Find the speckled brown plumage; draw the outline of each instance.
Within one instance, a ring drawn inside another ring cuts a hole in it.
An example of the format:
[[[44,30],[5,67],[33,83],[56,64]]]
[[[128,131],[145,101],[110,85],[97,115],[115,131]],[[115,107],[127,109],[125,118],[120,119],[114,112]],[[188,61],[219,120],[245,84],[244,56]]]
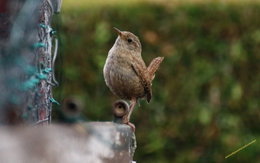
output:
[[[153,78],[154,80],[155,73],[164,58],[160,57],[154,58],[148,67],[147,67],[144,62],[141,55],[141,44],[137,36],[130,32],[125,31],[121,31],[115,28],[114,29],[118,32],[118,36],[113,46],[110,50],[107,57],[103,72],[106,84],[113,93],[123,99],[129,100],[131,101],[129,114],[125,118],[124,123],[129,124],[134,130],[134,125],[129,122],[130,116],[135,105],[138,99],[145,97],[148,102],[151,100],[152,95],[152,91],[151,87]]]

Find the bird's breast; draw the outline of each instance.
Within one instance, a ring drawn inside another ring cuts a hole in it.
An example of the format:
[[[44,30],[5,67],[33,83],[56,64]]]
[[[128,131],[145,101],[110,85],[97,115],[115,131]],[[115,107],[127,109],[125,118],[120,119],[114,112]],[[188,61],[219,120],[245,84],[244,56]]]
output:
[[[133,61],[129,56],[127,58],[127,55],[131,55],[131,54],[120,53],[111,51],[113,49],[111,49],[108,56],[104,67],[104,77],[107,85],[113,93],[120,97],[121,98],[126,99],[130,99],[133,97],[143,97],[144,95],[144,90],[142,86],[139,78],[134,71],[131,66]]]

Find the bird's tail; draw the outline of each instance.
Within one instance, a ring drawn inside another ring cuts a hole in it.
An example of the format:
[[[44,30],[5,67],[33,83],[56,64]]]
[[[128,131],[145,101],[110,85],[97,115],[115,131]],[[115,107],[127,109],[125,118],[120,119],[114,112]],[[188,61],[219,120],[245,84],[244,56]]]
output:
[[[151,62],[147,69],[149,74],[151,77],[151,81],[154,79],[155,75],[155,73],[158,69],[161,63],[164,59],[164,57],[156,57],[158,58],[154,58]]]

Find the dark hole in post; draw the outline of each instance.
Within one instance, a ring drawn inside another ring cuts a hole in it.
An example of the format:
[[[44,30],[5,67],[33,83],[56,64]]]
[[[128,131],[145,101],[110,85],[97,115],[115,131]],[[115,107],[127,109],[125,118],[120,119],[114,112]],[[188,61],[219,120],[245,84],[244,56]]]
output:
[[[67,105],[68,109],[73,112],[77,111],[78,109],[78,108],[76,104],[72,102],[68,102]]]

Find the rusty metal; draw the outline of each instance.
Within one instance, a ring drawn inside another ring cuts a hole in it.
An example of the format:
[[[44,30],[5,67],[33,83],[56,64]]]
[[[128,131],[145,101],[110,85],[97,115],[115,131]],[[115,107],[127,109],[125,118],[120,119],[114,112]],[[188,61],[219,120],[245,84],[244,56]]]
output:
[[[5,117],[14,112],[5,111],[4,108],[10,104],[20,106],[17,107],[19,115],[17,116],[23,118],[23,122],[33,124],[49,124],[51,121],[52,103],[58,103],[53,99],[52,92],[52,87],[59,85],[55,78],[54,69],[58,46],[58,40],[53,35],[53,30],[51,27],[51,19],[54,13],[60,9],[61,0],[44,0],[40,1],[30,0],[26,0],[22,1],[18,0],[7,1],[5,0],[3,4],[0,8],[1,11],[0,20],[0,88],[2,92],[0,99],[0,123],[5,124],[9,120],[14,120],[9,118],[7,121]]]

